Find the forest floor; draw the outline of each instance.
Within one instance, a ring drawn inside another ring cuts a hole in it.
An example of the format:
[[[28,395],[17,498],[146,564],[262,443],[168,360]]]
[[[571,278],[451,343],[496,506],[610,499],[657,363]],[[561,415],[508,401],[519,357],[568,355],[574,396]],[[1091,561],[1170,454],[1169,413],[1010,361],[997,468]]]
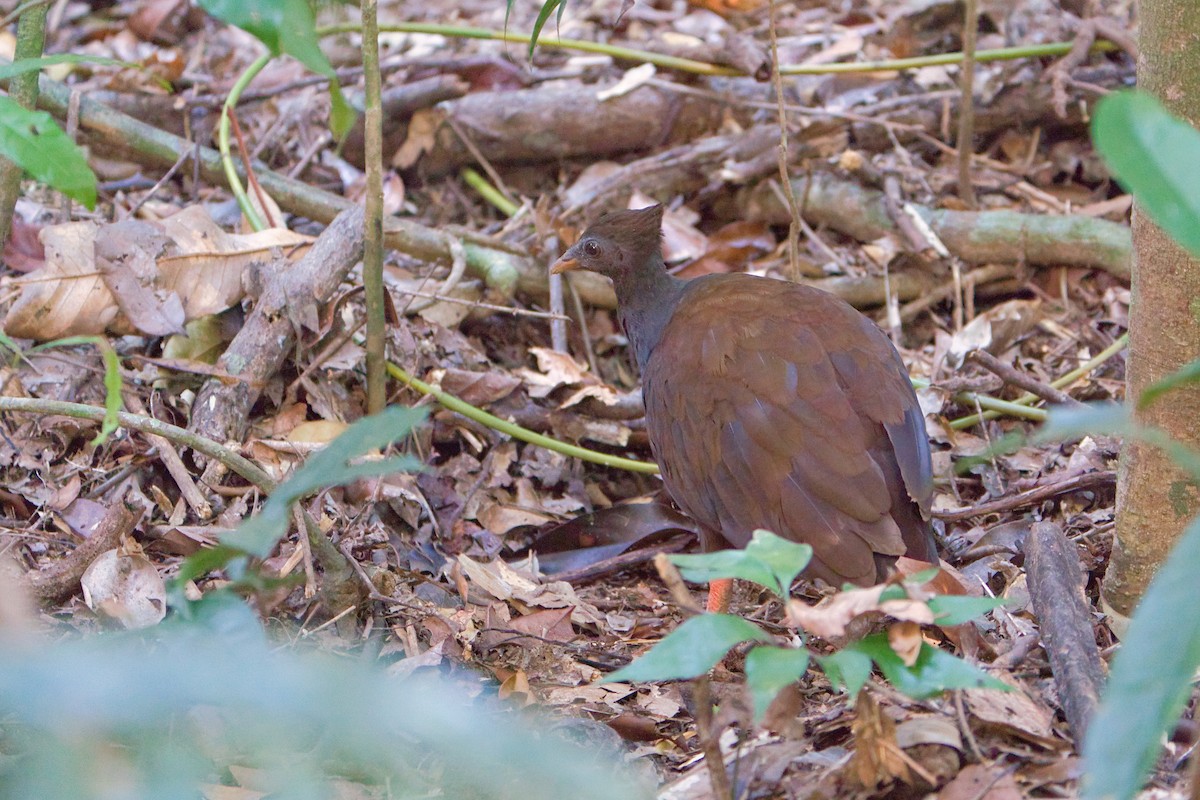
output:
[[[759,0],[729,0],[710,9],[672,2],[571,3],[542,36],[604,42],[691,60],[650,66],[633,57],[491,40],[430,33],[384,33],[385,206],[419,234],[392,237],[384,271],[391,302],[390,357],[407,372],[527,429],[613,455],[650,460],[636,378],[604,281],[584,278],[553,299],[544,269],[601,210],[666,203],[665,255],[686,276],[741,270],[812,283],[845,298],[890,332],[918,385],[934,453],[936,533],[958,590],[1008,601],[964,630],[925,629],[925,640],[978,664],[1014,691],[958,690],[915,701],[876,675],[855,704],[816,668],[778,698],[759,724],[750,719],[738,649],[713,674],[718,720],[740,796],[1001,798],[1074,795],[1080,773],[1075,738],[1042,638],[1045,583],[1032,579],[1027,541],[1039,531],[1077,556],[1089,608],[1084,630],[1107,658],[1116,642],[1097,606],[1112,541],[1117,441],[1099,436],[1046,444],[1026,439],[1042,420],[1051,384],[1075,401],[1122,400],[1129,291],[1129,198],[1109,177],[1088,141],[1089,110],[1104,93],[1133,85],[1135,56],[1116,47],[1068,62],[1058,55],[981,61],[974,66],[970,192],[960,185],[960,67],[938,62],[839,73],[838,65],[961,51],[962,4],[939,0],[784,4],[774,23]],[[469,677],[512,703],[550,708],[656,775],[664,798],[710,797],[688,682],[597,684],[600,677],[645,651],[684,618],[653,566],[654,554],[693,548],[688,522],[668,507],[656,477],[564,456],[467,419],[395,381],[388,402],[430,406],[431,416],[406,445],[425,469],[327,489],[304,503],[374,592],[354,613],[314,635],[330,650],[357,650],[363,629],[384,641],[378,656],[400,675],[422,669]],[[72,228],[59,201],[33,189],[19,203],[0,293],[6,333],[23,346],[72,335],[106,335],[120,357],[124,407],[227,443],[278,481],[364,412],[361,275],[347,264],[315,307],[285,307],[297,341],[254,375],[250,403],[198,418],[201,398],[236,383],[216,358],[247,322],[273,259],[300,259],[337,210],[324,192],[362,203],[362,133],[337,152],[328,130],[328,91],[295,61],[277,58],[252,82],[237,109],[235,139],[270,171],[296,179],[296,193],[275,193],[273,213],[292,233],[248,234],[224,185],[185,156],[173,173],[133,135],[80,122],[101,186],[101,210]],[[101,529],[164,578],[251,513],[262,498],[235,475],[221,475],[179,442],[124,428],[93,448],[99,422],[45,413],[3,415],[0,448],[0,548],[43,575],[72,558]],[[172,0],[129,1],[108,7],[66,4],[46,50],[119,58],[140,67],[74,67],[67,81],[85,96],[163,130],[208,146],[231,84],[263,50],[253,38]],[[89,345],[29,352],[3,367],[3,395],[104,406],[103,356]],[[346,609],[330,606],[322,558],[292,533],[262,568],[295,583],[257,598],[259,612],[291,630],[313,630]],[[980,2],[978,50],[1072,41],[1088,25],[1055,2]],[[88,631],[104,616],[139,624],[122,589],[97,612],[78,593],[78,576],[37,588],[47,624]],[[504,3],[383,3],[381,20],[504,29]],[[88,252],[153,253],[165,234],[175,277],[151,293],[129,288],[136,259],[78,266]],[[742,583],[732,609],[788,638],[780,602]],[[322,41],[352,97],[361,87],[357,38],[345,33]],[[1090,3],[1108,31],[1132,33],[1131,2]],[[1174,788],[1188,743],[1178,736],[1160,762],[1154,785]],[[514,3],[507,29],[530,31],[538,8]],[[473,188],[479,175],[514,205],[505,214]],[[780,181],[780,108],[786,117],[788,187]],[[113,506],[137,508],[136,519],[113,522]],[[199,593],[224,582],[214,573],[195,581]],[[800,65],[775,83],[770,64]],[[801,581],[799,593],[814,603],[821,593]]]

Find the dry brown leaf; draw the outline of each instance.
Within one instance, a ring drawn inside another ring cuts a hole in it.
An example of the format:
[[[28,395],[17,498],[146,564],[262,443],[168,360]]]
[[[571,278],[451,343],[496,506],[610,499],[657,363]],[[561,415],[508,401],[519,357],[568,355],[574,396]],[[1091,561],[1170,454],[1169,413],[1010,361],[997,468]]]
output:
[[[787,616],[789,624],[802,628],[819,637],[828,638],[844,636],[848,625],[855,618],[863,614],[876,611],[885,613],[899,620],[931,625],[935,616],[924,602],[907,599],[896,599],[880,602],[879,598],[888,585],[880,585],[845,591],[824,599],[814,607],[797,600],[788,601]]]
[[[9,336],[45,341],[71,336],[101,334],[117,317],[118,309],[112,295],[95,266],[94,244],[100,227],[88,221],[46,227],[38,234],[46,253],[45,266],[14,282],[22,291],[5,316],[4,329]]]
[[[1040,300],[1011,300],[989,309],[972,320],[953,336],[949,347],[948,360],[952,366],[960,366],[967,353],[980,348],[997,357],[1021,337],[1030,332],[1044,316]]]
[[[497,370],[484,372],[450,368],[431,372],[430,381],[447,392],[474,406],[482,407],[498,401],[508,396],[521,385],[521,380],[511,375]]]
[[[626,710],[622,702],[638,692],[628,684],[605,684],[589,683],[576,686],[553,686],[546,689],[545,703],[552,705],[570,705],[580,703],[596,704],[610,707],[618,712]]]
[[[569,584],[557,580],[541,585],[528,576],[519,572],[501,559],[484,564],[476,561],[465,555],[459,555],[456,562],[469,580],[485,592],[499,600],[517,600],[528,605],[544,608],[571,608],[571,622],[580,625],[604,625],[606,618],[592,605],[583,601]]]
[[[523,705],[528,705],[534,702],[528,678],[524,670],[517,670],[502,681],[498,689],[498,697],[502,700],[517,700]]]
[[[947,717],[934,714],[911,717],[896,726],[896,741],[901,748],[906,749],[919,745],[937,745],[952,748],[961,752],[963,748],[962,737],[955,722]]]
[[[596,379],[588,373],[585,365],[574,360],[570,355],[541,347],[530,347],[529,351],[538,361],[538,370],[522,368],[515,371],[526,382],[530,396],[536,398],[545,397],[561,386],[572,386],[587,382],[595,383]]]
[[[445,113],[436,109],[420,109],[415,111],[409,121],[406,139],[394,155],[391,162],[392,166],[405,170],[416,164],[425,153],[431,151],[435,144],[437,132],[445,120]]]
[[[963,695],[968,712],[987,725],[1002,727],[1040,742],[1052,739],[1054,713],[1053,709],[1030,698],[1021,686],[1012,681],[1005,681],[1013,686],[1013,691],[1004,692],[976,689],[964,690]],[[1006,680],[1004,675],[999,675],[1000,680]]]
[[[329,420],[309,420],[297,424],[285,437],[288,442],[321,445],[326,445],[347,429],[348,425],[344,422]]]
[[[503,644],[510,644],[528,647],[548,642],[568,642],[577,637],[569,620],[572,608],[563,609],[544,609],[509,620],[498,621],[492,619],[492,613],[488,615],[488,626],[481,634],[480,642],[482,646],[489,649]],[[529,634],[528,638],[518,634]]]
[[[860,691],[855,704],[855,718],[851,728],[854,738],[854,751],[850,766],[853,775],[864,788],[873,789],[898,779],[911,783],[911,775],[905,759],[896,741],[895,724],[880,708],[867,691]]]
[[[1010,771],[998,766],[973,764],[966,767],[948,784],[942,788],[938,795],[939,800],[1023,800],[1024,796]]]
[[[131,220],[100,227],[92,223],[70,223],[44,228],[39,234],[46,251],[45,266],[15,282],[22,292],[7,313],[3,329],[11,336],[43,341],[76,335],[97,335],[111,329],[122,334],[137,331],[157,336],[180,331],[184,322],[225,310],[240,301],[245,293],[243,279],[251,265],[283,257],[298,258],[312,238],[278,228],[247,235],[226,234],[201,206],[193,206],[155,224]]]
[[[267,193],[259,187],[251,186],[247,193],[251,206],[267,229],[282,229],[285,217],[278,203]],[[244,214],[239,223],[240,233],[245,234],[253,234],[255,230]]]
[[[183,302],[187,320],[225,310],[240,301],[244,294],[243,276],[253,264],[272,261],[276,250],[291,261],[298,260],[306,251],[313,238],[278,227],[245,235],[227,233],[215,223],[202,206],[190,206],[158,223],[175,244],[175,254],[158,259],[158,265],[163,277],[163,288],[175,291]]]
[[[476,520],[485,528],[493,534],[501,535],[520,527],[537,527],[552,521],[556,518],[550,514],[528,509],[518,505],[512,505],[500,503],[491,503],[482,508],[475,516]]]
[[[425,651],[417,655],[402,659],[393,663],[387,668],[387,672],[390,677],[401,680],[408,677],[418,669],[426,667],[437,667],[444,661],[445,642],[443,641],[431,646]]]
[[[906,666],[911,667],[915,664],[923,642],[920,627],[917,623],[909,621],[902,621],[889,626],[887,631],[889,646],[899,656]]]
[[[101,615],[117,621],[127,629],[138,629],[155,625],[164,618],[166,611],[166,594],[165,585],[157,570],[133,538],[125,537],[119,547],[102,553],[88,567],[81,579],[84,599],[88,606]]]
[[[171,251],[172,243],[154,224],[136,220],[125,220],[104,227],[98,232],[94,245],[94,255],[98,268],[124,317],[140,332],[154,336],[165,336],[184,332],[185,313],[179,295],[164,288],[157,266],[157,259]]]

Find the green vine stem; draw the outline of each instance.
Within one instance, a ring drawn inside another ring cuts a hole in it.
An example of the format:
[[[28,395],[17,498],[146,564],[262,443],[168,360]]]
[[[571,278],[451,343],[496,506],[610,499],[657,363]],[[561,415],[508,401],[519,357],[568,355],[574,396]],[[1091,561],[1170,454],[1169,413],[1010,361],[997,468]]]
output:
[[[990,419],[1004,414],[1038,422],[1044,422],[1048,413],[1043,409],[1032,408],[1025,404],[1013,401],[1008,401],[986,395],[969,392],[962,392],[955,395],[953,399],[958,403],[969,406],[977,406],[986,410],[986,414],[991,414]],[[921,389],[928,388],[932,383],[927,379],[912,377],[911,381],[916,388]],[[962,420],[956,420],[949,423],[950,427],[957,429],[965,427],[958,424]]]
[[[145,433],[156,434],[216,460],[261,490],[268,493],[274,489],[276,483],[265,471],[241,455],[214,441],[177,426],[147,416],[121,412],[117,416],[120,426]],[[57,415],[103,422],[107,410],[103,408],[82,404],[33,398],[0,397],[0,411],[43,415]]]
[[[388,371],[391,376],[423,394],[429,396],[448,409],[514,438],[567,456],[610,467],[646,474],[657,474],[659,470],[656,464],[612,455],[569,444],[537,433],[491,414],[414,377],[395,364],[388,362]]]
[[[472,188],[485,200],[507,216],[512,217],[520,210],[520,206],[511,201],[476,170],[466,166],[460,171],[460,175],[466,184]]]
[[[255,231],[261,231],[265,227],[240,181],[230,150],[230,119],[236,108],[242,94],[251,82],[274,57],[268,52],[256,59],[239,77],[231,89],[223,105],[218,127],[218,147],[229,187],[247,221]]]
[[[1063,389],[1079,380],[1125,349],[1129,342],[1129,336],[1126,332],[1116,339],[1113,343],[1087,362],[1051,382],[1050,386],[1056,389]],[[994,403],[1003,403],[1007,402],[978,395],[981,408],[989,409],[982,414],[975,414],[954,420],[948,424],[952,429],[959,430],[968,428],[982,421],[997,418],[1002,410],[1012,413],[1010,409],[987,404],[984,400]],[[1028,405],[1040,399],[1035,395],[1026,392],[1013,401],[1008,401],[1006,405],[1017,406],[1027,412],[1041,410],[1028,408]],[[962,402],[973,405],[976,396],[969,393],[965,393],[955,398]],[[1015,415],[1031,419],[1040,419],[1020,414]],[[1041,411],[1041,420],[1045,419],[1045,412]]]
[[[747,75],[743,70],[636,49],[578,39],[539,38],[538,46],[604,54],[618,59],[651,63],[664,68],[701,75],[733,77]],[[956,64],[962,62],[962,53],[948,53],[919,57],[865,62],[812,65],[782,65],[779,70],[782,75],[809,75],[914,69],[928,66]],[[532,35],[472,27],[423,23],[389,23],[380,25],[380,31],[440,35],[450,37],[496,40],[528,45]],[[1063,56],[1069,52],[1074,43],[1066,42],[982,50],[975,52],[975,62]],[[357,32],[360,27],[352,22],[317,28],[318,36]],[[1091,48],[1092,53],[1111,52],[1118,49],[1117,44],[1099,39]]]

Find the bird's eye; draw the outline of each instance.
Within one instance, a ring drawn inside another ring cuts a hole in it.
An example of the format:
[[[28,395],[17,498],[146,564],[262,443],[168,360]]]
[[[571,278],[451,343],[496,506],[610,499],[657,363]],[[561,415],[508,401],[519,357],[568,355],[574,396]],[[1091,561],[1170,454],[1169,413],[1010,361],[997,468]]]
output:
[[[583,250],[586,255],[594,257],[600,255],[601,247],[597,242],[593,240],[589,240],[583,245]]]

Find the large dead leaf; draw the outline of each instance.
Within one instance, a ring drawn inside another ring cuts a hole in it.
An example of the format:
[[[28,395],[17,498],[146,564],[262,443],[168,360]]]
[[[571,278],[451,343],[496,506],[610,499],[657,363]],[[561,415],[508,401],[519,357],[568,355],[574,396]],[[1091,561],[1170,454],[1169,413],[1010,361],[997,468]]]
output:
[[[502,600],[515,600],[527,605],[553,609],[571,608],[571,622],[582,625],[587,624],[597,625],[610,624],[606,616],[595,607],[579,598],[573,587],[562,581],[540,584],[527,575],[520,572],[501,560],[496,560],[489,563],[480,563],[464,555],[458,555],[458,562],[469,580],[494,598]]]
[[[39,236],[46,253],[45,266],[14,282],[21,288],[21,293],[6,315],[4,329],[10,336],[45,341],[69,336],[101,334],[119,313],[115,301],[96,268],[94,260],[94,243],[99,227],[91,222],[77,222],[44,228]]]
[[[81,579],[85,603],[98,613],[116,621],[129,630],[155,625],[164,618],[166,611],[165,585],[157,570],[134,540],[125,537],[119,547],[102,553],[88,567]]]
[[[881,612],[898,620],[924,624],[933,624],[934,614],[923,601],[911,599],[896,599],[880,601],[880,597],[887,585],[843,591],[812,606],[797,600],[788,601],[787,616],[789,624],[803,628],[813,634],[826,639],[846,635],[846,628],[853,619],[869,612]]]
[[[45,341],[67,336],[141,332],[155,337],[182,331],[185,322],[232,307],[243,298],[253,264],[299,256],[311,238],[280,228],[247,235],[229,234],[218,227],[203,208],[195,205],[157,223],[127,221],[101,226],[90,223],[69,223],[44,228],[39,235],[46,251],[45,266],[16,281],[22,291],[5,318],[4,329],[10,336]]]
[[[159,259],[158,266],[163,276],[164,286],[176,292],[183,300],[187,319],[219,312],[239,302],[244,294],[245,272],[254,264],[273,260],[275,251],[289,260],[298,260],[305,252],[313,238],[278,227],[250,234],[230,234],[220,228],[202,207],[192,206],[160,222],[163,232],[175,242],[176,254]]]

